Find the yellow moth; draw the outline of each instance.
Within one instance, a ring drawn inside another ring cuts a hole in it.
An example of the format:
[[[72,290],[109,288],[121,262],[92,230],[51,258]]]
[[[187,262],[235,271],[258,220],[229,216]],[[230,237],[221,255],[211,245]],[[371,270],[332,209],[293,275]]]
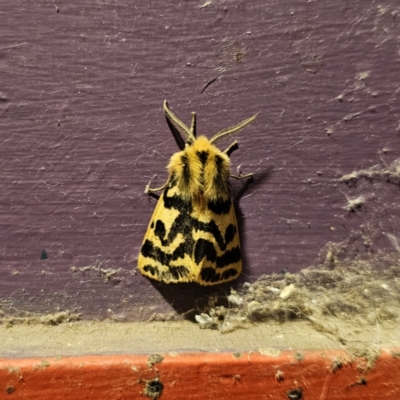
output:
[[[221,131],[209,139],[204,136],[196,137],[196,114],[192,112],[192,119],[190,128],[177,118],[168,107],[168,102],[164,101],[164,110],[168,124],[181,151],[173,154],[168,166],[169,178],[161,188],[151,189],[147,184],[145,192],[149,193],[164,190],[158,201],[143,241],[138,260],[138,268],[143,275],[149,278],[167,283],[196,282],[202,285],[212,285],[230,281],[238,277],[242,269],[242,265],[238,227],[230,191],[229,178],[233,177],[237,179],[248,178],[251,174],[240,176],[232,175],[230,171],[230,154],[239,147],[235,140],[228,148],[222,151],[213,144],[226,135],[235,133],[253,121],[257,114],[234,126]]]

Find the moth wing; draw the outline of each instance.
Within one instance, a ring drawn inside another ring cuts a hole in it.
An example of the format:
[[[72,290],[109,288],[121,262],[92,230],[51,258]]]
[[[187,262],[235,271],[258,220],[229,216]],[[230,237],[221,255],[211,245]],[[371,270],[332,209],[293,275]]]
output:
[[[195,281],[198,274],[199,268],[194,265],[191,257],[193,245],[192,241],[188,241],[186,232],[192,228],[187,226],[190,222],[181,221],[183,215],[178,209],[165,207],[165,191],[158,200],[143,241],[138,260],[138,270],[145,276],[152,279],[166,283],[180,283]]]
[[[195,230],[193,235],[195,243],[193,253],[193,263],[199,271],[196,280],[200,285],[213,285],[231,281],[237,278],[240,274],[242,270],[242,265],[239,234],[233,202],[229,199],[229,210],[225,213],[219,213],[208,210],[199,217],[200,225],[200,229]]]

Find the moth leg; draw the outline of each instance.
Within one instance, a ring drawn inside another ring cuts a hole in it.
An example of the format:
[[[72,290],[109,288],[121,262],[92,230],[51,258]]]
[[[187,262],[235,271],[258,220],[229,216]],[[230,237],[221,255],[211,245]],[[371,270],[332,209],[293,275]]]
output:
[[[248,173],[250,174],[240,175],[233,175],[231,174],[230,176],[235,179],[239,180],[251,178],[250,179],[254,178],[253,177],[253,173]]]
[[[151,181],[146,185],[144,193],[146,194],[150,194],[155,192],[164,190],[168,183],[168,181],[162,186],[158,188],[153,188],[155,189],[150,188]]]
[[[242,175],[240,171],[240,166],[237,167],[238,175],[235,175],[231,174],[230,176],[235,179],[239,180],[246,179],[253,179],[253,173],[249,173],[249,174]]]
[[[230,146],[223,151],[223,153],[227,154],[230,158],[230,156],[233,152],[234,151],[238,149],[239,147],[239,146],[237,141],[234,141]]]

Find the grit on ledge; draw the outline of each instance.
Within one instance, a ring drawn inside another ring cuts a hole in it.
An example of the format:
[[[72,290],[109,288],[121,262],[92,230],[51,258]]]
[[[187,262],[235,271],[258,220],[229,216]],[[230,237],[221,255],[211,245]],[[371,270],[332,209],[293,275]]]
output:
[[[298,273],[284,273],[264,276],[252,284],[246,282],[240,290],[234,291],[220,304],[221,298],[211,296],[196,312],[195,318],[197,323],[187,320],[175,320],[181,316],[156,316],[160,320],[145,322],[79,321],[79,316],[68,312],[43,316],[13,317],[3,317],[0,327],[0,357],[57,356],[121,353],[134,354],[159,352],[164,353],[187,351],[230,351],[234,352],[255,351],[270,355],[277,355],[282,350],[342,349],[355,356],[361,356],[373,360],[381,348],[400,348],[400,262],[397,254],[380,255],[378,265],[387,264],[385,269],[374,269],[377,260],[354,260],[350,262],[339,262],[333,252],[329,252],[323,266],[305,269]]]

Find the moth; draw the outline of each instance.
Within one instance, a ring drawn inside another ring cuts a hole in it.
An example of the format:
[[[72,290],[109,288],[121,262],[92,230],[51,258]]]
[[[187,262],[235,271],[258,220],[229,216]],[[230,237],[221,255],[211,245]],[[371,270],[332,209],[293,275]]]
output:
[[[196,113],[192,113],[192,118],[190,128],[177,118],[169,108],[166,100],[163,107],[168,125],[180,149],[171,158],[167,168],[169,175],[167,182],[161,187],[152,189],[147,185],[144,193],[149,194],[164,190],[158,200],[143,241],[138,260],[138,269],[146,277],[167,283],[196,282],[201,285],[215,285],[236,279],[241,274],[242,264],[238,226],[230,190],[229,178],[243,179],[251,177],[252,174],[235,176],[230,173],[230,154],[239,147],[236,140],[222,152],[214,143],[225,136],[235,133],[249,124],[256,118],[257,114],[232,127],[220,131],[210,139],[205,136],[196,136]]]

